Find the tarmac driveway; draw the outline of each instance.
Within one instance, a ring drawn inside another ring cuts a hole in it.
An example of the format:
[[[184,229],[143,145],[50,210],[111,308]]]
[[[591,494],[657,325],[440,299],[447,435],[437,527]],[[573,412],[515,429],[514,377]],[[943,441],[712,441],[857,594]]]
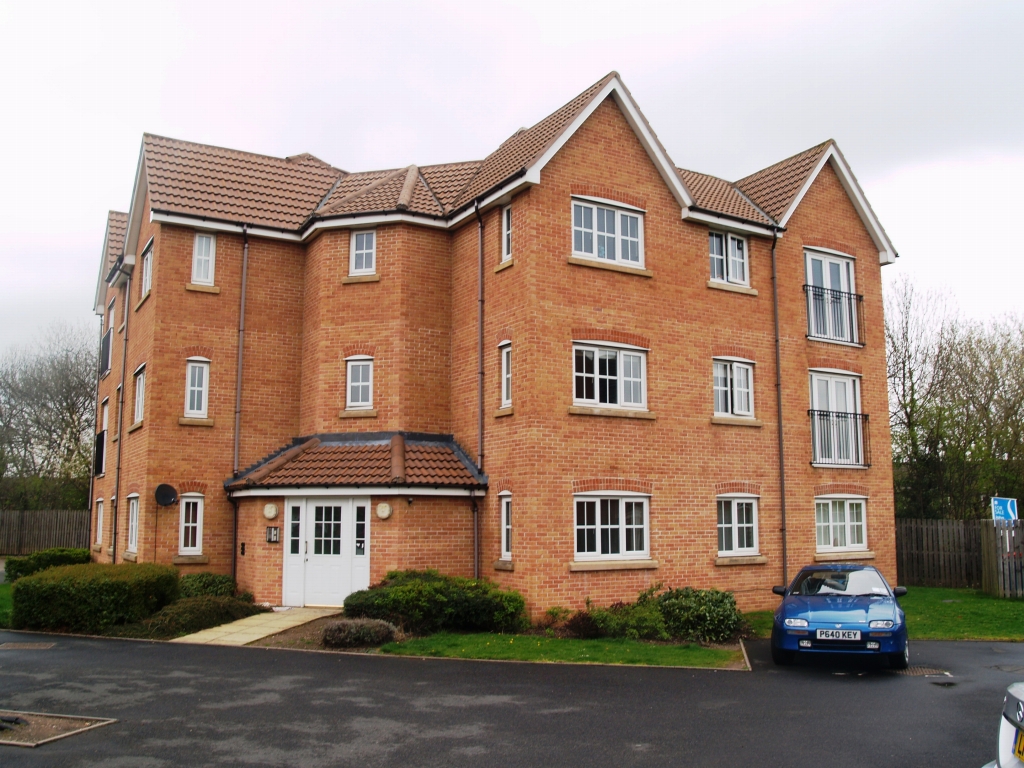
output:
[[[686,766],[980,766],[992,758],[1004,690],[1011,681],[1024,680],[1024,644],[913,642],[911,663],[949,670],[952,678],[910,677],[857,666],[826,664],[780,669],[771,666],[766,641],[749,644],[754,672],[466,662],[41,636],[0,632],[0,642],[56,641],[51,650],[0,650],[0,708],[117,718],[119,723],[33,749],[0,747],[0,766],[309,766]]]

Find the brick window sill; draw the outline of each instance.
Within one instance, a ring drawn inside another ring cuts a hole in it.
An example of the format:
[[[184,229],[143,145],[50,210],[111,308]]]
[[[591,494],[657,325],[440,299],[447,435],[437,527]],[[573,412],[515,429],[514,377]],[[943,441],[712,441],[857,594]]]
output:
[[[220,294],[221,290],[220,287],[214,286],[191,283],[187,283],[184,290],[188,291],[212,294]]]
[[[146,292],[135,306],[133,310],[137,312],[147,300],[151,294],[151,290]]]
[[[514,572],[514,565],[513,561],[509,560],[501,560],[499,559],[493,563],[493,569],[499,571]]]
[[[137,552],[126,552],[128,551],[122,553],[122,560],[130,562],[137,562]]]
[[[745,286],[722,282],[712,280],[708,280],[706,284],[708,288],[751,296],[758,296],[758,290]]]
[[[635,419],[652,420],[656,419],[656,415],[650,411],[646,411],[623,409],[600,408],[577,406],[571,406],[568,410],[569,414],[574,415],[601,416]]]
[[[215,422],[213,418],[201,418],[179,417],[178,424],[184,426],[190,426],[213,427]]]
[[[338,417],[343,419],[352,418],[373,418],[377,417],[378,413],[376,409],[365,409],[361,410],[346,410],[339,412]]]
[[[497,273],[514,266],[515,262],[513,257],[502,262],[494,268],[494,273]]]
[[[135,431],[142,428],[144,424],[144,420],[140,419],[140,420],[134,423],[134,424],[127,428],[126,432],[130,434]]]
[[[653,277],[653,272],[647,269],[636,267],[630,267],[612,263],[605,263],[595,260],[570,256],[566,261],[571,265],[600,269],[649,278]]]
[[[514,406],[508,406],[499,409],[495,411],[494,416],[495,418],[499,418],[513,415],[514,411]]]
[[[351,275],[346,277],[341,280],[341,284],[352,284],[363,283],[380,282],[380,274],[368,274],[366,275]]]
[[[569,563],[569,572],[603,571],[624,570],[656,569],[660,566],[656,560],[646,559],[637,559],[633,560],[624,559],[620,560],[601,560],[573,561]]]
[[[835,562],[857,560],[871,560],[875,559],[875,552],[867,550],[862,550],[858,551],[848,551],[834,552],[816,553],[814,557],[815,562]]]
[[[757,555],[751,556],[720,556],[716,558],[715,566],[733,566],[756,565],[766,564],[768,560],[767,556]]]
[[[711,418],[711,424],[760,428],[764,425],[760,420],[751,418],[717,416]]]
[[[187,564],[209,564],[209,556],[203,555],[179,555],[172,558],[172,564],[180,565]]]

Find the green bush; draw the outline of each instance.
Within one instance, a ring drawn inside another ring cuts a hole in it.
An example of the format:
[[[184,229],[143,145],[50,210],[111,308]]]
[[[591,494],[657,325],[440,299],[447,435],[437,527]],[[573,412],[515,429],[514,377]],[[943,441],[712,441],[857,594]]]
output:
[[[109,626],[141,621],[175,600],[179,593],[178,572],[171,566],[148,564],[104,564],[90,563],[51,568],[20,579],[12,586],[13,602],[11,623],[14,628],[68,631],[82,633],[100,633]]]
[[[595,639],[602,636],[602,631],[595,621],[589,610],[582,610],[574,613],[566,621],[562,628],[562,632],[566,637],[580,639]]]
[[[91,557],[89,549],[63,548],[53,548],[39,551],[24,557],[12,557],[7,559],[5,565],[5,581],[13,582],[21,578],[46,569],[58,566],[90,563]]]
[[[182,575],[180,579],[180,593],[182,598],[208,596],[231,597],[235,596],[236,585],[234,579],[229,575],[216,574],[208,572],[202,572]]]
[[[205,595],[201,596],[184,597],[166,606],[149,618],[139,622],[110,628],[106,634],[113,636],[158,639],[167,639],[187,635],[263,612],[267,609],[231,597]]]
[[[591,607],[589,611],[591,618],[602,636],[621,638],[653,640],[668,640],[669,636],[664,618],[656,602],[641,602],[630,604],[619,602],[607,608]]]
[[[441,631],[512,632],[526,628],[525,601],[518,592],[501,590],[488,581],[444,576],[435,571],[389,572],[383,582],[369,589],[350,594],[344,602],[346,617],[383,619],[399,626],[407,633],[429,634]]]
[[[323,646],[330,648],[344,648],[378,646],[396,640],[400,633],[397,627],[386,621],[375,619],[344,619],[327,624],[323,629],[321,639]]]
[[[667,631],[673,637],[704,642],[724,642],[733,636],[740,626],[741,618],[732,593],[712,589],[704,590],[687,587],[666,591],[655,599],[662,613]]]

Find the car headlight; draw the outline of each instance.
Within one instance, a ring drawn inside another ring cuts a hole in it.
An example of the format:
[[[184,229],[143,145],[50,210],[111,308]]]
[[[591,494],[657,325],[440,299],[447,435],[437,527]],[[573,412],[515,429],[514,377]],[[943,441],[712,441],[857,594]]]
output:
[[[790,627],[808,627],[808,622],[806,619],[798,618],[787,618],[784,622],[785,626]]]
[[[889,629],[894,626],[894,622],[891,620],[875,620],[869,622],[869,628],[874,629]]]

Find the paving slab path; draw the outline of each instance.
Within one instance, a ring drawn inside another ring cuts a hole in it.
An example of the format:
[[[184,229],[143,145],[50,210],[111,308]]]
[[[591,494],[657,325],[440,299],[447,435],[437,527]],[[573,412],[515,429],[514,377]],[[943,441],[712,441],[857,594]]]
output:
[[[290,608],[262,613],[175,639],[170,642],[177,643],[209,645],[243,646],[268,636],[273,635],[320,618],[341,613],[340,608]]]

